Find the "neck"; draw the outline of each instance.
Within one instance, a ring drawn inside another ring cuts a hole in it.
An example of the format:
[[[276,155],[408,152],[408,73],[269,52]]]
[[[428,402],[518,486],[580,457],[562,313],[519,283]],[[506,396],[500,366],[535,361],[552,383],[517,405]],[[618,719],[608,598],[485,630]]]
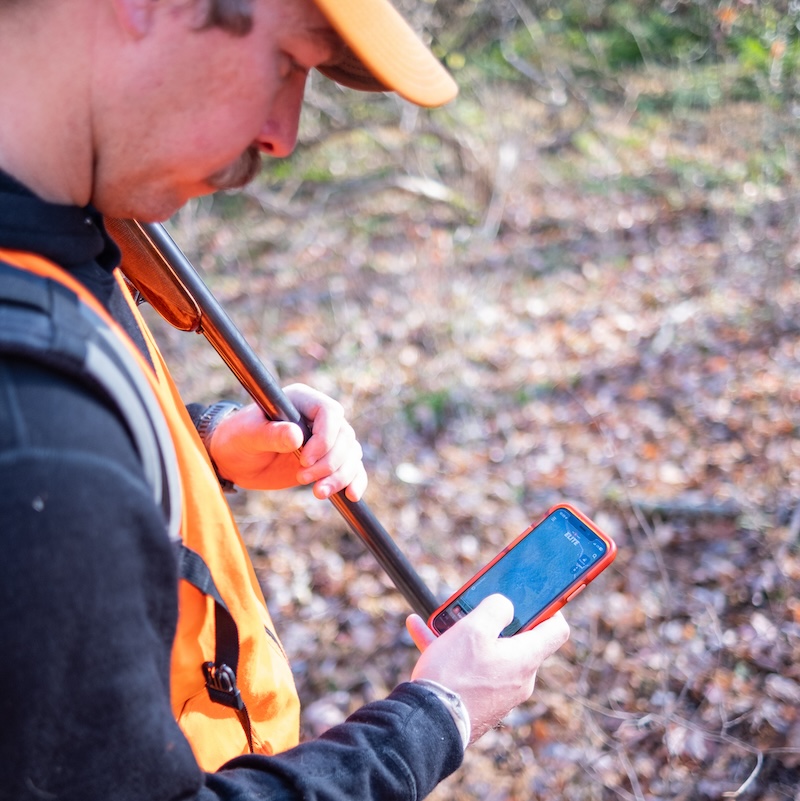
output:
[[[86,4],[72,0],[53,2],[27,1],[0,6],[0,167],[42,198],[50,202],[84,206],[90,201],[92,181],[92,146],[89,100],[90,25],[80,18]]]

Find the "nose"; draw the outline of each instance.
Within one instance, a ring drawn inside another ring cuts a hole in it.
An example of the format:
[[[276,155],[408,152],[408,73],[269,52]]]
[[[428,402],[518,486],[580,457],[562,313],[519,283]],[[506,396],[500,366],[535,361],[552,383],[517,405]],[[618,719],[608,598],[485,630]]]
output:
[[[257,143],[262,152],[270,156],[280,158],[288,156],[292,153],[296,144],[300,116],[306,81],[307,73],[294,73],[284,84],[276,94],[272,106],[272,113],[260,132]]]

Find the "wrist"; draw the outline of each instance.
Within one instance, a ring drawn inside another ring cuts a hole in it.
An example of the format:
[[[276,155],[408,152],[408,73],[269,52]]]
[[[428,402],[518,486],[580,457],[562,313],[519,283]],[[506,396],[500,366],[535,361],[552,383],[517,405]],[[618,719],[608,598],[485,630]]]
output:
[[[207,407],[195,420],[196,430],[207,451],[216,475],[222,489],[227,492],[235,492],[234,483],[220,475],[216,464],[211,454],[210,444],[212,436],[215,430],[222,421],[242,408],[242,404],[232,401],[220,401]]]
[[[469,745],[471,734],[471,723],[469,714],[459,694],[454,692],[443,685],[430,679],[420,678],[412,680],[413,684],[419,685],[438,698],[440,702],[444,705],[454,722],[461,738],[464,749]]]

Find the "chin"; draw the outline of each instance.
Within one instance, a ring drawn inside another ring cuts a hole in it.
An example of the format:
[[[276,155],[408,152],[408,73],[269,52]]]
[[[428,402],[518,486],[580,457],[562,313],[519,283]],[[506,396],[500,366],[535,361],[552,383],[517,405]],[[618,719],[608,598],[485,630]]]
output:
[[[105,216],[121,219],[135,219],[141,222],[151,223],[164,222],[172,216],[187,202],[189,198],[179,198],[174,195],[168,196],[145,195],[135,193],[129,194],[125,197],[107,196],[98,193],[90,202]]]

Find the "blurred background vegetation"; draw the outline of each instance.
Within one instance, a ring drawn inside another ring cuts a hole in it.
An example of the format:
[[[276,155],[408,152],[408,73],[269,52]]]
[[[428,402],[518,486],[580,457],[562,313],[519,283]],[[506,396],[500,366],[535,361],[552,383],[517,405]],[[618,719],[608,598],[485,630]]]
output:
[[[564,0],[400,0],[399,6],[454,73],[462,92],[450,106],[427,113],[389,96],[365,97],[311,76],[297,151],[287,160],[270,162],[247,190],[192,202],[171,223],[171,230],[281,381],[303,380],[342,400],[363,443],[371,482],[366,501],[442,599],[556,501],[571,499],[616,537],[621,552],[614,566],[568,608],[571,642],[544,666],[535,697],[467,753],[464,767],[433,794],[439,800],[797,799],[800,782],[800,602],[796,601],[800,562],[800,312],[798,210],[798,3]],[[232,502],[296,673],[304,706],[304,735],[314,735],[409,675],[415,649],[402,631],[406,605],[329,506],[300,491],[238,494]],[[162,330],[165,347],[188,398],[207,401],[242,393],[199,338]]]

